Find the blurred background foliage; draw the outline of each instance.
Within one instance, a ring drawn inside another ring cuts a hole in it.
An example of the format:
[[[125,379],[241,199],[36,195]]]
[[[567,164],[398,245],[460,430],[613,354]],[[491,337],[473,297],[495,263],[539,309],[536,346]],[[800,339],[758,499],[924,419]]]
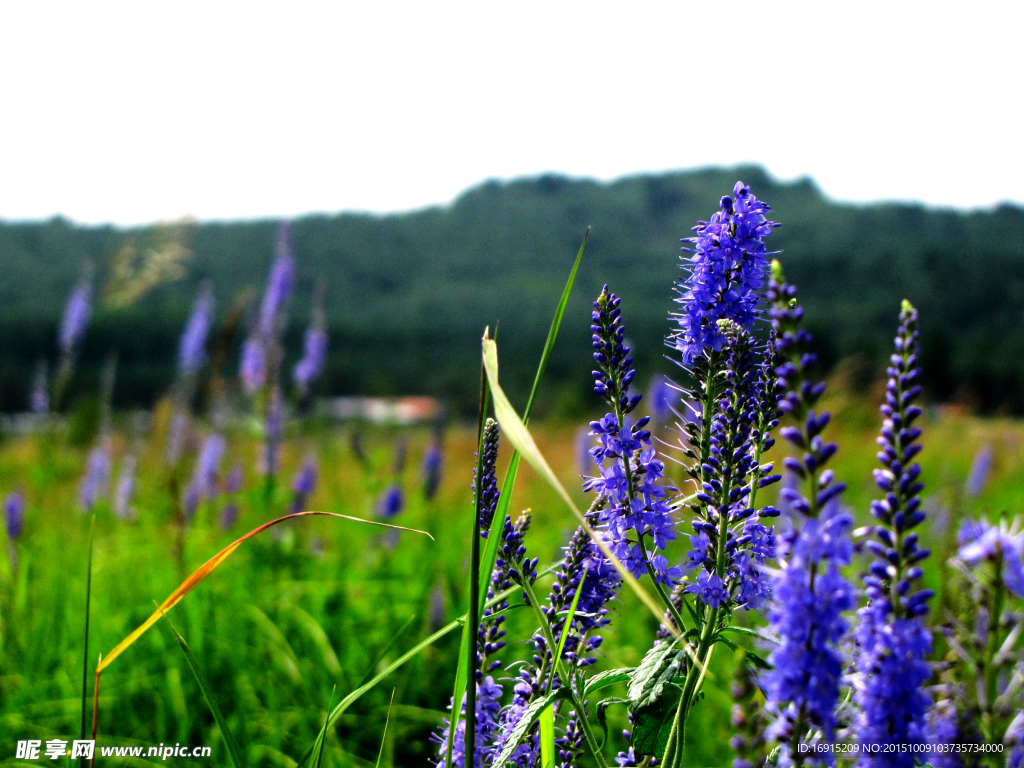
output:
[[[800,293],[826,365],[846,360],[852,385],[863,390],[874,380],[889,347],[900,298],[908,298],[921,310],[925,380],[931,399],[954,400],[981,412],[1024,413],[1024,209],[1008,205],[992,210],[967,213],[908,204],[844,205],[829,202],[809,179],[781,184],[757,166],[629,177],[608,184],[549,175],[509,182],[488,182],[463,194],[449,206],[386,216],[364,214],[308,215],[293,222],[298,277],[285,344],[297,354],[317,281],[324,280],[330,348],[317,394],[433,394],[469,411],[475,408],[480,332],[500,321],[505,381],[513,395],[521,395],[529,385],[561,283],[588,225],[593,228],[578,282],[548,374],[549,387],[540,412],[578,415],[587,399],[589,372],[587,304],[606,281],[623,297],[639,368],[649,374],[673,371],[662,353],[672,302],[668,287],[679,273],[679,239],[716,209],[718,200],[740,177],[773,206],[773,217],[784,223],[772,239]],[[114,349],[120,356],[115,406],[149,406],[173,381],[174,348],[201,282],[212,280],[220,319],[247,288],[261,284],[273,257],[275,221],[185,223],[128,230],[78,226],[58,218],[36,223],[0,223],[0,411],[25,410],[33,373],[42,357],[54,358],[53,342],[67,293],[90,263],[102,302],[87,333],[75,391],[95,390],[104,359]]]

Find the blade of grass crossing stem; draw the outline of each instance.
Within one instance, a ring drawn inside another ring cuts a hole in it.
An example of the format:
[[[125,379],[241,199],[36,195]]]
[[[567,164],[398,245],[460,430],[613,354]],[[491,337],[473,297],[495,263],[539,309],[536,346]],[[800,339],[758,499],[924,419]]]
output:
[[[333,725],[349,707],[364,694],[373,688],[383,679],[415,657],[423,650],[464,624],[465,615],[449,623],[427,638],[423,640],[371,679],[351,692],[339,702],[331,712],[328,721],[328,726]],[[522,590],[518,587],[513,587],[500,593],[486,602],[485,606],[495,605]],[[305,765],[313,751],[312,746],[297,763],[300,765]],[[538,575],[549,573],[551,569],[547,569]]]
[[[530,464],[551,486],[577,518],[584,529],[618,571],[622,579],[631,588],[661,625],[663,619],[663,610],[615,556],[607,545],[594,531],[549,466],[523,422],[515,412],[499,384],[498,375],[498,352],[496,343],[485,335],[482,342],[484,362],[493,399],[496,418],[504,434]],[[666,628],[678,637],[678,631],[669,623]]]
[[[484,426],[488,404],[488,387],[485,367],[482,363],[481,370],[478,422],[478,446],[474,480],[474,494],[472,511],[470,572],[469,577],[469,605],[460,645],[460,654],[452,700],[452,713],[450,718],[445,757],[445,768],[452,766],[453,744],[461,710],[460,704],[465,690],[466,726],[464,730],[466,755],[475,755],[475,695],[476,681],[475,668],[476,646],[481,608],[479,603],[480,591],[480,501],[482,492],[483,440]]]
[[[85,618],[84,623],[82,697],[81,730],[81,739],[85,741],[86,735],[87,707],[88,692],[87,688],[88,680],[88,656],[90,617],[91,593],[92,562],[93,554],[95,514],[90,515],[89,548],[87,559],[87,576],[85,602]],[[85,765],[84,755],[80,760],[80,767]]]
[[[330,716],[331,709],[333,705],[333,701],[337,686],[335,685],[332,689],[331,698],[330,698],[324,725],[319,734],[313,749],[316,753],[316,760],[312,768],[320,768],[327,732]]]
[[[520,461],[520,453],[516,449],[511,458],[499,498],[498,505],[488,535],[487,543],[481,560],[480,583],[481,600],[486,594],[500,545],[504,521],[509,508]],[[523,415],[523,424],[528,423],[536,397],[555,343],[589,235],[589,227],[582,241],[553,317],[549,331]]]
[[[548,705],[541,713],[538,719],[539,724],[540,738],[541,760],[540,764],[541,768],[555,768],[555,741],[554,718],[553,706]]]
[[[424,531],[358,518],[336,513],[317,511],[304,511],[285,516],[271,521],[260,526],[234,541],[211,558],[188,577],[158,608],[143,624],[122,641],[108,654],[104,657],[97,671],[103,671],[122,653],[153,625],[164,613],[172,608],[205,579],[231,555],[242,543],[256,535],[286,520],[306,516],[328,516],[380,527],[384,527],[424,534],[433,540],[432,536]]]
[[[491,522],[483,555],[479,555],[479,532],[474,532],[471,569],[474,573],[471,584],[471,600],[475,598],[478,616],[482,613],[483,604],[500,545],[501,534],[508,511],[520,461],[520,452],[516,449],[511,459],[502,488],[495,514]],[[470,638],[475,637],[479,621],[474,622],[471,611],[470,620],[464,628],[453,697],[453,714],[450,724],[445,760],[446,767],[450,767],[455,730],[461,708],[456,706],[462,690],[466,688],[467,723],[474,719],[475,702],[468,689],[474,687],[466,670],[476,655]],[[589,227],[582,241],[553,317],[522,420],[527,423],[555,343],[589,235]],[[478,427],[478,457],[483,421],[486,415],[486,372],[482,366],[482,386]],[[465,731],[469,743],[475,739],[475,730],[467,727]],[[475,508],[478,517],[479,501],[477,497]]]
[[[241,751],[238,744],[229,730],[225,719],[211,692],[211,687],[205,675],[184,639],[166,615],[162,615],[175,637],[198,684],[226,744],[232,764],[236,768],[242,768]]]
[[[380,768],[389,724],[393,705],[395,689],[393,689],[386,719],[385,727],[377,759],[375,768]]]
[[[584,568],[574,596],[569,609],[554,658],[556,665],[560,663],[568,635],[571,629],[573,621],[583,589],[584,582],[586,577],[587,568]],[[550,675],[548,682],[548,691],[550,694],[555,675]],[[571,680],[566,679],[566,685],[571,684]],[[589,567],[589,559],[586,566]]]

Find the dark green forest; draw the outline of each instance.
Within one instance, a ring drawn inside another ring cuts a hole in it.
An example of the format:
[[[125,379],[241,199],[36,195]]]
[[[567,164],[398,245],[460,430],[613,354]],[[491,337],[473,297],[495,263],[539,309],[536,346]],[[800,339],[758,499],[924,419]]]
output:
[[[664,358],[673,282],[680,274],[680,243],[697,221],[708,217],[740,177],[773,208],[773,218],[783,224],[769,240],[800,290],[825,366],[849,359],[855,385],[868,387],[884,363],[902,298],[909,298],[921,310],[926,387],[931,400],[957,400],[981,411],[1024,411],[1024,210],[1007,204],[991,211],[963,213],[906,204],[847,205],[828,201],[810,180],[780,183],[755,166],[628,177],[608,184],[549,175],[509,182],[488,182],[466,192],[450,205],[396,215],[308,215],[293,222],[298,281],[290,306],[289,349],[297,357],[318,279],[323,282],[330,339],[327,367],[316,388],[318,395],[432,393],[468,409],[475,401],[479,371],[479,339],[485,326],[498,324],[503,374],[513,393],[524,391],[535,367],[558,295],[587,226],[592,230],[577,285],[551,366],[546,409],[577,409],[589,399],[589,303],[606,281],[623,299],[624,318],[643,381],[655,372],[671,373],[674,365]],[[167,390],[173,379],[178,339],[201,281],[212,281],[221,319],[248,288],[259,298],[273,255],[276,220],[188,224],[183,238],[191,254],[184,277],[162,284],[127,306],[114,306],[103,298],[114,258],[130,242],[142,249],[158,230],[78,226],[60,218],[42,222],[0,224],[0,411],[25,410],[33,372],[41,359],[56,360],[56,333],[66,297],[87,261],[93,264],[98,299],[83,349],[75,390],[95,388],[103,361],[115,350],[119,356],[116,403],[147,406]],[[237,368],[237,353],[228,360],[229,373]]]

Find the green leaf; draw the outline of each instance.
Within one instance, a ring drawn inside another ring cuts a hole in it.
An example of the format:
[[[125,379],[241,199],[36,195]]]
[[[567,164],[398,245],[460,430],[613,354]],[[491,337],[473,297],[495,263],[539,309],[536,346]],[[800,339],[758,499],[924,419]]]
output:
[[[738,650],[740,648],[736,643],[725,637],[720,635],[717,639],[718,642],[721,642],[734,651]]]
[[[630,700],[622,698],[608,698],[597,703],[596,710],[597,719],[602,728],[602,740],[598,748],[602,750],[607,741],[608,736],[607,707],[618,704],[628,704]]]
[[[226,720],[212,695],[210,685],[183,637],[179,634],[165,613],[163,617],[177,640],[185,656],[187,662],[207,702],[227,746],[230,759],[235,768],[242,768],[241,750],[227,726]]]
[[[635,672],[635,668],[622,668],[604,671],[588,679],[584,687],[583,699],[595,692],[611,686],[617,683],[629,680],[631,675]]]
[[[665,687],[663,694],[653,703],[633,712],[632,746],[638,758],[645,755],[653,755],[663,760],[682,689],[672,683]]]
[[[665,688],[683,668],[685,661],[685,651],[678,648],[677,641],[665,641],[649,650],[634,672],[629,682],[628,691],[631,712],[648,707],[658,701],[662,696]]]
[[[770,670],[775,669],[773,665],[759,655],[748,650],[745,650],[747,661],[762,670]]]
[[[571,698],[570,691],[564,686],[534,700],[527,708],[522,717],[511,733],[502,751],[493,762],[493,766],[504,766],[511,758],[514,751],[524,740],[544,710],[557,701]]]
[[[540,768],[555,768],[555,743],[554,720],[554,711],[552,706],[548,705],[541,712],[538,719],[540,734],[540,745],[541,755]]]

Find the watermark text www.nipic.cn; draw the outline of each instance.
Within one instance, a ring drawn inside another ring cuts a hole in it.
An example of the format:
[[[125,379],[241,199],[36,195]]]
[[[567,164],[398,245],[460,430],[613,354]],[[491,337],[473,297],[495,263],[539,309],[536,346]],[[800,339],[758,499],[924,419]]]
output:
[[[91,740],[48,739],[50,740],[18,740],[15,757],[24,760],[49,759],[54,761],[64,757],[93,759],[96,751],[95,742]],[[99,748],[99,755],[103,757],[148,757],[166,760],[170,757],[192,758],[201,757],[210,757],[211,747],[189,747],[178,744],[172,745],[162,743],[158,746],[143,747],[107,746]]]

